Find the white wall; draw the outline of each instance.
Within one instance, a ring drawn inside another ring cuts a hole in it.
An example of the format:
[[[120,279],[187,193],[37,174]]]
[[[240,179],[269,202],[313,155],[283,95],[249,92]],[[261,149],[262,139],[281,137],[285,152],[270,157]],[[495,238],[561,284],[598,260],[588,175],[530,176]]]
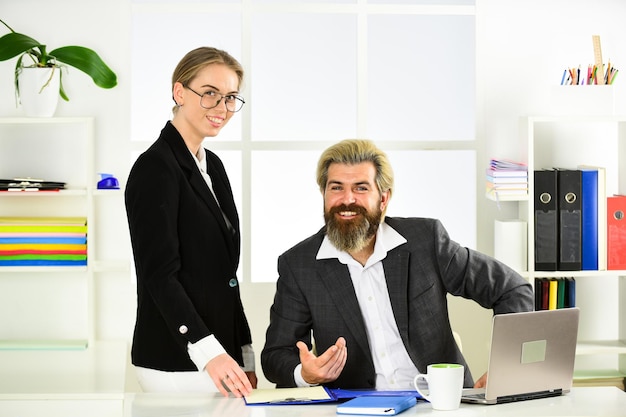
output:
[[[619,0],[476,0],[477,20],[477,108],[478,167],[484,166],[491,156],[521,158],[518,136],[518,117],[524,115],[551,112],[553,86],[558,84],[563,69],[567,66],[585,65],[593,60],[591,34],[601,34],[604,56],[621,69],[626,66],[626,28],[622,21],[626,13],[626,2]],[[128,0],[22,0],[18,2],[0,0],[1,18],[14,28],[48,44],[50,48],[75,43],[95,49],[118,74],[119,86],[112,90],[103,90],[94,86],[86,76],[71,69],[65,85],[71,101],[60,104],[58,116],[91,115],[96,117],[97,145],[97,169],[125,178],[129,167],[130,107],[130,6]],[[129,272],[98,275],[98,337],[105,339],[121,338],[130,340],[134,318],[134,285]],[[453,325],[462,336],[464,349],[474,373],[479,376],[486,368],[490,313],[470,302],[454,299],[451,303]],[[247,314],[250,319],[257,353],[261,350],[273,292],[273,284],[258,284],[253,287],[243,284],[242,288]],[[478,249],[493,253],[493,219],[511,217],[513,208],[503,204],[500,212],[494,203],[483,198],[477,198]],[[4,116],[19,115],[14,105],[12,80],[13,62],[0,64],[0,114]],[[121,206],[111,202],[115,220],[110,226],[119,231],[119,241],[106,243],[129,251],[125,220]],[[174,20],[162,30],[170,32],[171,46],[176,45],[177,26],[186,22]],[[620,76],[616,81],[619,90],[617,108],[623,112],[623,87],[626,83]],[[483,180],[482,171],[477,169],[477,193],[481,197]],[[144,71],[159,63],[156,55],[155,62],[144,62]],[[44,16],[35,22],[33,16]]]

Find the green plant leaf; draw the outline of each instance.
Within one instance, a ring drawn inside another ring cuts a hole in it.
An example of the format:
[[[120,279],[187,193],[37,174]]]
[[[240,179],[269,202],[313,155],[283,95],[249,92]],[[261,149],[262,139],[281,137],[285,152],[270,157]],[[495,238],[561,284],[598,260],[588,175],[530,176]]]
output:
[[[117,76],[104,62],[94,50],[79,46],[66,46],[50,51],[49,55],[53,57],[58,61],[74,67],[85,73],[91,77],[96,85],[102,88],[111,88],[117,86]]]
[[[4,61],[13,58],[34,48],[38,48],[42,45],[38,41],[28,36],[18,33],[11,32],[5,35],[0,38],[0,61]]]

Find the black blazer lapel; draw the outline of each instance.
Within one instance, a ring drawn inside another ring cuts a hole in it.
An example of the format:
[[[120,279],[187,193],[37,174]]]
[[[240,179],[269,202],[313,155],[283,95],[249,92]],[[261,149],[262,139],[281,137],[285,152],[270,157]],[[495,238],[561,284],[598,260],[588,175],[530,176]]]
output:
[[[236,234],[239,235],[239,220],[230,184],[227,175],[221,162],[216,156],[210,152],[205,150],[208,167],[208,172],[213,184],[213,190],[217,198],[219,205],[231,224]]]
[[[163,130],[166,134],[165,138],[172,150],[173,154],[182,170],[185,172],[190,185],[196,193],[205,203],[220,225],[223,234],[227,242],[234,242],[233,237],[223,217],[222,212],[216,200],[204,179],[199,171],[192,155],[180,134],[169,121]],[[229,250],[235,259],[236,251],[233,251],[233,246],[229,245]]]

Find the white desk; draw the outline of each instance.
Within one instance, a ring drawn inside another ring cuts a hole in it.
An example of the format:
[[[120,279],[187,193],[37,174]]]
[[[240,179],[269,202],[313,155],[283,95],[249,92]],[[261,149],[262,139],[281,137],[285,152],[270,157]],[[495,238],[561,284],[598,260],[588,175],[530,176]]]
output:
[[[299,405],[295,406],[280,405],[270,406],[246,406],[242,399],[225,398],[218,394],[197,395],[185,394],[137,394],[126,395],[124,407],[124,417],[172,417],[176,416],[195,417],[311,417],[336,416],[336,404]],[[400,414],[402,417],[431,415],[441,417],[511,417],[602,416],[626,416],[626,393],[614,387],[580,387],[563,396],[515,403],[489,406],[462,404],[460,409],[452,412],[433,411],[429,403],[420,402],[414,407]]]

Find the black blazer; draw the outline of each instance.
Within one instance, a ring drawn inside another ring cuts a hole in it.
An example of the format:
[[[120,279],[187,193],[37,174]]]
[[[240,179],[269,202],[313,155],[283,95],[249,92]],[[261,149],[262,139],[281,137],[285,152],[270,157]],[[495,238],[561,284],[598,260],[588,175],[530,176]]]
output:
[[[391,250],[382,262],[393,313],[402,340],[412,361],[422,374],[430,363],[457,363],[465,365],[465,386],[473,386],[473,380],[469,369],[454,340],[448,317],[447,294],[473,299],[483,307],[493,309],[495,313],[503,313],[532,310],[534,305],[532,289],[527,281],[509,267],[483,254],[466,248],[451,240],[439,220],[417,218],[407,219],[386,217],[386,223],[406,238],[407,242]],[[264,375],[279,387],[295,386],[293,371],[300,360],[295,344],[299,340],[312,344],[311,331],[318,354],[326,351],[340,335],[345,338],[348,352],[346,364],[338,379],[327,385],[342,388],[375,388],[375,371],[365,326],[347,266],[334,259],[315,259],[325,234],[323,229],[316,234],[292,248],[279,257],[277,291],[270,312],[270,324],[267,330],[265,346],[260,357]]]
[[[125,192],[125,200],[137,278],[137,314],[132,347],[132,363],[138,366],[167,371],[187,371],[198,370],[187,353],[187,342],[193,343],[213,333],[226,350],[239,364],[243,365],[241,346],[251,343],[250,329],[243,310],[236,274],[240,255],[239,221],[229,181],[221,160],[213,153],[206,149],[206,158],[215,193],[234,230],[228,228],[221,211],[181,136],[172,124],[168,121],[157,141],[138,158],[131,170]]]

